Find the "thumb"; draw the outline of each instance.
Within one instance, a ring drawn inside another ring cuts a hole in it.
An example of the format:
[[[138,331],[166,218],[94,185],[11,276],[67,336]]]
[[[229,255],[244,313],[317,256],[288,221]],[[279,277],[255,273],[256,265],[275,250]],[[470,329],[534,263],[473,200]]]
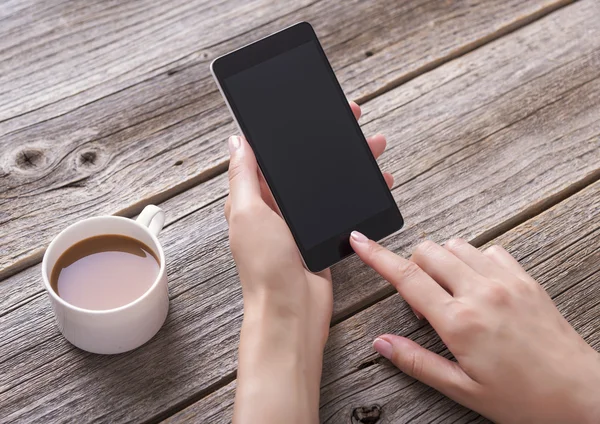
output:
[[[374,340],[373,346],[376,351],[391,362],[404,373],[428,385],[456,401],[466,406],[471,403],[472,396],[478,383],[471,379],[458,364],[424,348],[412,341],[404,337],[392,335],[383,335]]]
[[[229,140],[230,161],[229,166],[230,205],[232,209],[241,208],[247,206],[250,202],[261,198],[260,185],[258,175],[258,166],[253,152],[246,140],[238,136],[231,136]]]

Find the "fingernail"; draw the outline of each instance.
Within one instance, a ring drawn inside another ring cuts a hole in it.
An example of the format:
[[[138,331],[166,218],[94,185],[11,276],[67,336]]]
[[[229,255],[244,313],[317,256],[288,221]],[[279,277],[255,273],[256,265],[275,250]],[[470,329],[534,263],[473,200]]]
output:
[[[368,241],[368,238],[361,233],[357,231],[352,231],[351,236],[352,239],[356,242],[360,243],[364,243]]]
[[[239,148],[241,144],[241,140],[239,136],[231,136],[229,139],[229,147],[230,153],[232,153]]]
[[[392,350],[393,350],[392,346],[389,342],[385,340],[377,337],[373,343],[373,348],[382,356],[389,360],[392,356]]]

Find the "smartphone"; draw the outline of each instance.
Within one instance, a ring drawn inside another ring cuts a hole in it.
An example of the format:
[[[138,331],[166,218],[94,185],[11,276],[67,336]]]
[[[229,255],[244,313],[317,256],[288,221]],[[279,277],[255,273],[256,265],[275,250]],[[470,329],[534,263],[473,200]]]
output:
[[[350,231],[356,230],[377,241],[403,227],[403,219],[335,75],[311,25],[302,22],[213,60],[211,70],[237,124],[253,150],[260,168],[283,217],[290,229],[307,268],[314,272],[321,271],[353,253],[349,240]]]

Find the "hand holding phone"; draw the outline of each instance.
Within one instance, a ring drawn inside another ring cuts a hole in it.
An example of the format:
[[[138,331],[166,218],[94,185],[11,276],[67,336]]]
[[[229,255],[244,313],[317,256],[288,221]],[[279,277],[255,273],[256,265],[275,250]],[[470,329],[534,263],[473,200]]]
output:
[[[240,343],[235,412],[235,417],[256,417],[258,410],[262,416],[271,418],[273,422],[288,422],[285,417],[294,416],[317,422],[319,388],[323,350],[328,334],[332,308],[332,287],[329,269],[315,275],[305,268],[288,226],[277,212],[277,207],[258,170],[254,154],[244,139],[231,139],[230,193],[224,210],[230,226],[230,244],[240,277],[244,299],[244,317]],[[384,136],[378,135],[367,139],[374,158],[383,153],[386,142]],[[286,359],[294,361],[303,372],[299,374],[286,365]],[[351,104],[356,119],[360,116],[360,108],[355,104]],[[391,174],[383,174],[389,187],[394,183]]]
[[[308,269],[316,272],[324,269],[353,253],[348,238],[351,231],[358,230],[377,240],[401,228],[403,221],[399,211],[339,84],[311,26],[303,22],[219,58],[212,63],[211,69],[240,128],[254,152],[259,166],[281,214],[289,227],[302,257]]]

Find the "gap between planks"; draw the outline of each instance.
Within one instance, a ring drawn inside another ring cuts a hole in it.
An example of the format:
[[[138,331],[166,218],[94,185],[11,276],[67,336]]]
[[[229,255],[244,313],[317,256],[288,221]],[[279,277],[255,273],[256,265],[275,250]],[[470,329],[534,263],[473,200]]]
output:
[[[237,376],[237,370],[226,375],[221,379],[203,390],[183,400],[157,415],[149,419],[141,422],[144,424],[157,424],[195,403],[201,400],[205,397],[236,380]]]
[[[229,160],[210,168],[193,177],[162,192],[157,193],[139,202],[134,203],[116,212],[112,215],[127,217],[131,218],[139,214],[146,205],[162,203],[190,189],[206,182],[228,171]],[[47,247],[41,247],[33,251],[30,256],[0,271],[0,284],[4,280],[22,271],[27,268],[40,263]],[[209,204],[202,206],[205,207],[211,205]]]
[[[357,99],[356,102],[360,104],[364,103],[401,85],[415,78],[440,66],[475,50],[489,43],[509,34],[554,12],[577,1],[578,0],[560,0],[557,2],[547,6],[529,15],[523,17],[479,39],[458,48],[445,56],[430,62],[415,70],[403,76],[391,81],[387,84],[376,90]]]
[[[361,96],[354,101],[359,104],[363,104],[447,63],[471,52],[489,43],[512,33],[556,11],[576,2],[578,0],[560,0],[553,3],[500,28],[491,33],[461,47],[436,60],[429,62],[409,73],[392,81],[368,94]],[[148,204],[163,202],[228,171],[229,161],[225,161],[183,182],[118,211],[113,215],[128,217],[132,217],[140,213],[144,206]],[[0,271],[0,283],[5,279],[41,261],[46,248],[41,247],[36,249],[26,258]],[[344,320],[351,315],[346,315],[340,318],[337,322]],[[381,299],[365,305],[367,307]]]

